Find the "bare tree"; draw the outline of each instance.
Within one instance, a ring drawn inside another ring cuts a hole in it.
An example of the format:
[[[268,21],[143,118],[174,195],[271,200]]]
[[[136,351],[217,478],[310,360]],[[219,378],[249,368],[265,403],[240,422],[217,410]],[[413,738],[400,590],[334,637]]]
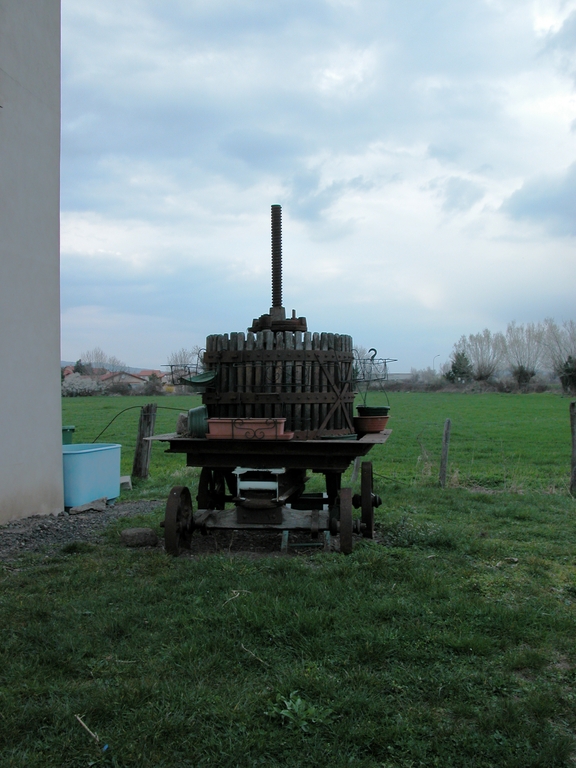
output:
[[[573,320],[565,321],[560,327],[552,318],[547,318],[544,322],[544,354],[545,362],[553,373],[558,376],[560,375],[568,357],[576,357],[576,324]]]
[[[490,379],[495,373],[503,358],[505,346],[504,336],[500,333],[493,334],[486,328],[482,333],[472,334],[467,337],[463,335],[454,347],[454,354],[463,352],[472,365],[474,379],[484,381]]]
[[[541,323],[537,324],[531,323],[524,325],[517,325],[514,321],[508,324],[505,336],[505,357],[514,378],[520,387],[526,387],[530,380],[534,377],[542,359],[543,353],[544,327]]]
[[[202,355],[204,350],[199,345],[195,345],[189,349],[183,348],[169,354],[167,359],[167,363],[171,368],[171,375],[173,383],[178,383],[180,378],[185,376],[194,375],[201,373],[203,369],[203,364]]]
[[[113,371],[124,370],[126,367],[126,363],[118,358],[107,354],[99,347],[95,347],[94,349],[84,352],[80,357],[81,364],[86,367],[90,366],[92,370],[99,369],[103,369]]]
[[[544,356],[546,364],[559,379],[565,392],[576,392],[576,323],[572,320],[564,322],[560,328],[553,319],[547,318],[544,322]]]
[[[183,348],[169,354],[167,360],[168,365],[187,367],[196,365],[201,348],[197,345],[189,349]]]

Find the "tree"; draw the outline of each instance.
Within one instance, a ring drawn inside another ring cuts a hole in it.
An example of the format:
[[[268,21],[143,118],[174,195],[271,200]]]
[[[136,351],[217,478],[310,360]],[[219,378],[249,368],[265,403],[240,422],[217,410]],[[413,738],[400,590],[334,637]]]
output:
[[[169,353],[167,360],[168,365],[175,366],[180,366],[184,368],[193,367],[197,366],[200,361],[202,349],[200,346],[196,345],[190,349],[182,348],[175,352]]]
[[[451,366],[448,371],[444,374],[446,379],[453,383],[464,383],[473,379],[473,366],[465,352],[454,349],[451,359]]]
[[[111,371],[120,371],[126,369],[126,363],[114,356],[109,356],[100,347],[95,347],[94,349],[84,352],[81,356],[78,362],[85,367],[90,367],[92,373],[97,369],[103,369]]]
[[[559,376],[564,393],[576,394],[576,358],[569,355]]]
[[[90,364],[85,365],[82,361],[82,358],[76,361],[74,368],[74,373],[77,373],[81,375],[90,375],[92,372],[92,368]]]
[[[529,323],[525,325],[517,325],[514,321],[508,324],[505,337],[505,356],[513,376],[520,388],[525,388],[534,376],[542,360],[544,333],[544,326],[540,324]]]
[[[571,376],[570,372],[576,358],[576,323],[572,320],[564,322],[560,328],[553,319],[547,318],[544,322],[543,356],[546,364],[555,376],[559,376],[564,392],[572,391],[570,387]]]
[[[467,337],[463,335],[454,348],[454,354],[463,353],[468,359],[472,366],[474,379],[480,381],[489,380],[495,373],[503,358],[505,344],[503,335],[499,333],[493,334],[486,328],[482,333],[472,334]]]
[[[200,346],[196,345],[189,349],[183,348],[168,355],[167,362],[171,367],[171,374],[173,383],[178,384],[180,377],[198,374],[202,372],[203,368],[202,354],[204,350]]]

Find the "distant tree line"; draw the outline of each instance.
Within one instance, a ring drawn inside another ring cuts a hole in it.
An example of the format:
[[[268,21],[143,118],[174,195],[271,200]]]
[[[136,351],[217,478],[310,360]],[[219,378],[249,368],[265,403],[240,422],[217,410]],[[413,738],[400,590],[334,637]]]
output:
[[[94,349],[83,352],[74,367],[74,372],[84,375],[92,375],[101,372],[123,371],[127,368],[126,363],[114,356],[108,355],[99,347],[95,347]]]
[[[558,378],[564,392],[576,394],[576,323],[571,320],[558,325],[553,319],[547,319],[543,322],[522,324],[509,323],[505,333],[492,333],[487,329],[479,333],[461,337],[455,345],[449,362],[444,369],[444,378],[453,383],[464,383],[472,381],[489,382],[505,369],[520,389],[526,389],[537,373],[546,373]]]

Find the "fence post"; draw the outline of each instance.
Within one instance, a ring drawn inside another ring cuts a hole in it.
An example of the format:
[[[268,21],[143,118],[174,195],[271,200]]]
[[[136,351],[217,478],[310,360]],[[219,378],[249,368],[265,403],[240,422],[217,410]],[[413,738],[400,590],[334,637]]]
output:
[[[570,492],[572,495],[576,496],[576,401],[570,402],[570,414],[571,436],[572,447],[571,454],[571,469]]]
[[[442,448],[439,477],[439,483],[442,488],[445,488],[446,480],[449,446],[450,438],[451,420],[448,418],[445,423],[442,444]]]
[[[148,477],[149,467],[151,452],[151,442],[143,438],[153,436],[155,424],[157,406],[154,402],[141,408],[135,452],[132,472],[132,476],[144,479]]]

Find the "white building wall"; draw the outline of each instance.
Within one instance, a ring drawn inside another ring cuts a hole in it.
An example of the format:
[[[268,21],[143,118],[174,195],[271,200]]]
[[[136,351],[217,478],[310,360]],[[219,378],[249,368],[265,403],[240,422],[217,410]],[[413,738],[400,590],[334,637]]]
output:
[[[59,231],[60,83],[60,0],[0,0],[0,524],[29,515],[54,513],[63,509],[62,448],[60,382]]]

